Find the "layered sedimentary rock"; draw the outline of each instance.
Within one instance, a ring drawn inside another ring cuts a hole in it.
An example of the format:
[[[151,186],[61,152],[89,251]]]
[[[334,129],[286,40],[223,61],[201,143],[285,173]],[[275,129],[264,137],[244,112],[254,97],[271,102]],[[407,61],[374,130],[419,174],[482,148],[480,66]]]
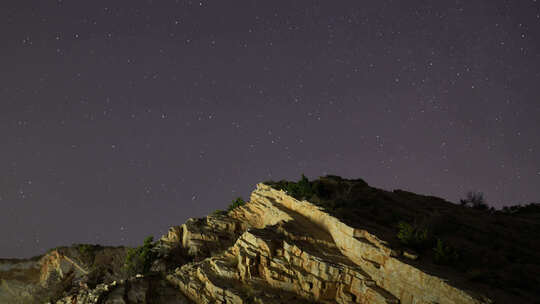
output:
[[[388,247],[387,243],[367,231],[350,227],[324,212],[318,207],[306,201],[299,201],[264,184],[258,184],[248,204],[229,213],[231,220],[243,223],[247,230],[240,235],[232,247],[221,254],[212,256],[195,263],[190,263],[176,269],[166,278],[196,303],[249,303],[253,301],[263,303],[280,303],[298,297],[305,300],[326,303],[403,303],[407,304],[432,303],[489,303],[489,300],[451,286],[443,279],[428,274],[402,261],[400,253]],[[183,245],[190,245],[189,234],[184,233]],[[206,222],[212,222],[215,217],[208,217]]]
[[[70,289],[56,299],[57,304],[78,303],[142,303],[165,304],[200,303],[341,303],[466,304],[492,303],[488,298],[456,286],[449,279],[429,273],[414,265],[415,254],[392,247],[379,233],[349,226],[312,203],[298,200],[265,184],[258,184],[245,205],[234,209],[225,215],[210,215],[204,218],[190,219],[182,225],[173,227],[154,244],[153,250],[157,257],[153,263],[150,274],[113,280],[113,275],[95,286],[88,286],[90,271],[83,263],[77,263],[74,251],[54,252],[35,260],[0,264],[0,303],[41,303],[37,289],[29,286],[45,286],[47,281],[59,283],[64,281],[79,282],[78,286],[70,285]],[[103,260],[93,266],[108,264]]]

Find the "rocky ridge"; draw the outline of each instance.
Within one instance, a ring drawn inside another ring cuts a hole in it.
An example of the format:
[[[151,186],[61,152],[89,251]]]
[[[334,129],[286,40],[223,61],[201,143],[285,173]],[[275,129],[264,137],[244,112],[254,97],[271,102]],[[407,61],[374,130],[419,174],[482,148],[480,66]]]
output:
[[[20,304],[37,303],[44,303],[51,299],[55,299],[67,290],[75,292],[74,288],[78,290],[88,288],[87,283],[91,280],[96,268],[89,267],[90,260],[100,269],[106,270],[101,274],[99,280],[112,281],[118,278],[125,255],[126,247],[107,247],[88,245],[75,245],[71,247],[61,247],[51,250],[43,255],[28,259],[0,259],[0,303]],[[83,248],[92,249],[92,252],[81,250]]]
[[[229,231],[236,231],[232,227],[244,226],[248,229],[241,234],[233,245],[220,254],[211,256],[199,262],[183,265],[167,276],[167,280],[175,285],[195,303],[247,303],[251,301],[258,303],[279,303],[304,300],[325,303],[487,303],[491,301],[452,286],[445,280],[425,273],[399,259],[400,253],[388,247],[386,243],[367,231],[350,227],[324,212],[318,207],[306,201],[299,201],[264,184],[258,184],[248,204],[232,211],[227,218]],[[226,218],[209,216],[206,223],[221,222]],[[190,228],[183,227],[184,242],[191,235]]]
[[[0,303],[44,303],[38,291],[44,288],[69,284],[62,296],[50,303],[64,304],[73,303],[168,303],[337,303],[470,304],[495,303],[492,299],[455,283],[451,276],[444,277],[418,266],[415,253],[395,247],[378,232],[349,225],[313,203],[296,198],[261,182],[252,193],[248,203],[223,215],[216,214],[197,219],[190,219],[182,225],[173,227],[156,242],[153,249],[156,255],[150,274],[121,278],[118,261],[126,254],[122,249],[116,249],[118,259],[111,261],[114,269],[108,277],[100,277],[100,284],[89,286],[88,277],[91,270],[83,263],[74,262],[75,251],[51,252],[35,261],[15,261],[0,263]]]

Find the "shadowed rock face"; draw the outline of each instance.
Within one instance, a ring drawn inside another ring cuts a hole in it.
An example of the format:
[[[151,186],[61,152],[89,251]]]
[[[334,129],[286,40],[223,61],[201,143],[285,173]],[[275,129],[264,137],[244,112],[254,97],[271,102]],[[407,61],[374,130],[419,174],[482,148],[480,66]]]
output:
[[[412,216],[422,215],[428,226],[451,214],[457,214],[466,219],[473,214],[477,220],[486,215],[454,205],[438,198],[422,196],[403,191],[388,192],[370,187],[361,180],[346,180],[335,178],[317,180],[328,184],[318,186],[319,192],[309,201],[295,199],[274,185],[258,184],[245,205],[234,209],[225,215],[211,215],[204,218],[190,219],[180,226],[171,227],[168,233],[155,243],[152,249],[156,256],[149,274],[129,276],[121,271],[126,248],[100,248],[90,254],[76,246],[54,251],[32,260],[0,260],[0,303],[43,303],[49,298],[58,304],[77,303],[155,303],[159,304],[202,303],[360,303],[449,304],[512,303],[535,303],[526,291],[514,294],[502,288],[468,279],[466,271],[454,269],[454,265],[437,265],[432,262],[432,248],[419,252],[403,246],[395,236],[397,227],[386,222],[399,219],[410,220]],[[393,217],[367,213],[363,201],[371,209],[374,201],[384,213],[392,209]],[[499,220],[510,223],[517,221],[527,227],[528,219],[504,219]],[[438,236],[456,235],[436,229]],[[43,290],[56,290],[53,297]],[[478,227],[477,223],[465,221],[471,227]]]
[[[91,245],[74,245],[70,247],[60,247],[52,250],[43,255],[28,259],[0,259],[0,303],[43,303],[50,300],[60,298],[64,292],[75,291],[80,287],[88,284],[93,275],[98,274],[101,281],[111,281],[118,278],[125,255],[126,248],[120,247],[106,247]],[[98,268],[102,273],[96,273]]]
[[[247,296],[265,303],[270,295],[277,297],[276,304],[288,300],[290,295],[297,295],[306,300],[327,303],[489,303],[489,300],[453,287],[442,279],[423,272],[399,259],[399,253],[377,237],[364,230],[350,227],[311,203],[299,201],[266,185],[259,184],[251,196],[250,203],[231,212],[228,217],[247,224],[250,228],[239,237],[233,246],[221,254],[212,256],[198,263],[187,264],[177,269],[166,278],[194,301],[200,303],[209,303],[213,301],[228,301],[241,303]],[[250,286],[250,293],[234,286]],[[268,293],[268,288],[281,291]]]

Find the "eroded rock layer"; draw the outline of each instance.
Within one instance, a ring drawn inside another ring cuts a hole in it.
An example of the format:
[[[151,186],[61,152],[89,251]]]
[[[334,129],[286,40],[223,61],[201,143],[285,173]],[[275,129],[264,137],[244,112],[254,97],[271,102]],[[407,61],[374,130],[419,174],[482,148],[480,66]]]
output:
[[[451,286],[444,280],[421,271],[400,260],[400,254],[388,247],[386,243],[367,231],[350,227],[324,212],[318,207],[306,201],[299,201],[264,184],[258,184],[248,204],[229,213],[231,220],[243,223],[247,230],[240,235],[232,247],[220,254],[178,268],[166,278],[196,303],[249,303],[254,300],[261,303],[273,303],[271,299],[277,298],[277,302],[290,300],[292,295],[311,301],[326,303],[403,303],[407,304],[432,303],[488,303],[489,301]],[[190,240],[183,239],[183,244],[188,244]],[[206,219],[212,223],[213,216]]]
[[[384,240],[366,229],[353,228],[307,201],[300,201],[265,184],[258,184],[245,205],[234,209],[225,215],[212,215],[198,219],[189,219],[184,225],[171,227],[168,233],[156,242],[153,248],[157,258],[153,263],[151,274],[118,279],[113,275],[94,286],[88,286],[90,269],[67,253],[52,252],[38,260],[0,263],[0,303],[44,303],[37,295],[38,286],[45,287],[49,281],[59,286],[60,282],[70,280],[70,290],[55,300],[57,304],[78,303],[143,303],[170,304],[193,303],[350,303],[388,304],[392,303],[415,304],[471,304],[492,303],[489,299],[456,287],[449,281],[413,266],[406,258],[410,253],[394,249]],[[64,279],[47,278],[53,275]],[[36,288],[24,287],[25,283]],[[77,287],[72,282],[79,282]]]
[[[98,268],[104,270],[99,280],[111,281],[117,278],[127,250],[123,247],[106,247],[90,245],[83,247],[75,245],[71,247],[63,247],[52,250],[41,256],[29,259],[6,259],[0,260],[0,303],[20,304],[43,303],[59,298],[65,291],[70,290],[74,287],[81,288],[87,286],[88,280],[92,280],[92,276]],[[97,266],[92,269],[91,264]]]

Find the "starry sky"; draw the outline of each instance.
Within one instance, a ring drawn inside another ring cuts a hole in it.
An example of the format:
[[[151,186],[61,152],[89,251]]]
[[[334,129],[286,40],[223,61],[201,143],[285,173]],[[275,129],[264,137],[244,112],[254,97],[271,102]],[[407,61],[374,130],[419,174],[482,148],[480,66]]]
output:
[[[256,183],[271,179],[298,179],[303,172],[311,179],[327,174],[365,179],[370,185],[388,190],[399,189],[438,196],[456,203],[469,190],[482,191],[488,203],[494,207],[540,201],[540,0],[372,1],[293,1],[75,0],[1,0],[0,13],[0,257],[31,257],[52,247],[77,243],[97,243],[107,245],[139,245],[148,234],[158,237],[190,217],[200,217],[229,204],[237,196],[248,198]]]

